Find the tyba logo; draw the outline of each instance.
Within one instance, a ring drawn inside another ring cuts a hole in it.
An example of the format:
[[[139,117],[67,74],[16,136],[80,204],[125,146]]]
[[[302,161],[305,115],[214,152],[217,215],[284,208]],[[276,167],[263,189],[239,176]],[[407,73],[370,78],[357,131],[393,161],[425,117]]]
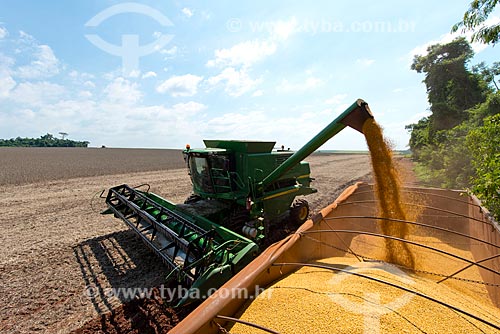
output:
[[[407,292],[399,295],[391,301],[382,304],[381,295],[377,292],[364,292],[363,296],[359,296],[363,301],[359,302],[351,298],[347,298],[344,294],[336,293],[329,294],[329,297],[348,312],[364,315],[364,333],[380,333],[380,316],[394,312],[410,302],[415,295]],[[365,272],[366,275],[372,274],[377,271],[381,273],[386,272],[397,278],[398,284],[407,285],[415,285],[413,279],[405,273],[396,267],[385,263],[373,262],[362,262],[346,268],[344,272],[336,273],[328,283],[338,287],[342,281],[365,279],[348,273],[348,272],[359,273]],[[372,284],[381,284],[382,288],[382,283],[375,282]],[[357,290],[356,294],[360,293]]]
[[[156,52],[165,46],[173,37],[173,35],[162,35],[154,41],[148,44],[142,45],[139,44],[139,36],[136,34],[123,34],[121,37],[122,45],[115,45],[105,41],[101,37],[96,34],[86,34],[85,37],[93,44],[100,49],[108,53],[122,58],[122,65],[123,73],[127,75],[139,69],[139,58],[146,55]],[[159,11],[146,5],[135,3],[124,3],[111,6],[92,17],[85,25],[87,27],[96,27],[108,19],[116,15],[130,13],[141,14],[150,17],[164,27],[173,26],[173,23],[164,15]]]

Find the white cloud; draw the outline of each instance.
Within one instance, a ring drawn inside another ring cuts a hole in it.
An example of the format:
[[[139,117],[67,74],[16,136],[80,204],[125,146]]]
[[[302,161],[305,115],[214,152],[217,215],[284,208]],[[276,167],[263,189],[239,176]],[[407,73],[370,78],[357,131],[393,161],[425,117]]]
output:
[[[178,47],[176,46],[174,46],[169,49],[164,49],[160,50],[160,53],[164,55],[166,55],[165,60],[172,59],[178,54]]]
[[[180,113],[188,115],[193,115],[198,113],[204,110],[208,107],[207,106],[201,103],[196,102],[192,101],[190,101],[186,103],[178,103],[172,106],[173,111],[176,113]]]
[[[71,70],[69,73],[69,76],[74,79],[79,79],[84,80],[93,79],[95,76],[92,74],[84,72],[79,72],[75,70]]]
[[[15,87],[16,83],[12,77],[10,76],[1,76],[0,79],[0,98],[4,98],[9,96],[10,91]]]
[[[325,104],[334,105],[340,104],[347,96],[347,94],[337,94],[332,97],[326,100],[325,99]]]
[[[94,132],[94,136],[99,139],[99,143],[107,144],[105,146],[132,147],[152,147],[183,148],[186,143],[190,143],[201,141],[198,131],[202,126],[198,125],[202,122],[203,117],[198,114],[207,108],[206,106],[198,102],[191,101],[184,103],[178,103],[172,106],[158,105],[127,105],[121,106],[110,103],[97,105],[91,120],[92,124],[91,130]],[[131,131],[136,132],[133,144],[127,139],[125,134]],[[104,125],[113,122],[115,131],[111,135]],[[141,131],[145,128],[149,129],[147,132]],[[166,121],[171,126],[165,127]],[[192,131],[193,127],[197,131]]]
[[[172,48],[168,49],[163,49],[159,52],[162,54],[165,54],[170,56],[174,56],[177,52],[178,50],[177,46],[173,46]]]
[[[301,147],[311,139],[311,134],[315,134],[322,130],[328,123],[328,121],[318,123],[318,119],[330,119],[334,113],[330,110],[325,110],[318,113],[305,112],[303,113],[291,112],[286,116],[277,116],[276,114],[265,111],[257,110],[241,110],[237,112],[227,113],[209,120],[203,124],[203,129],[201,132],[205,138],[229,139],[256,140],[263,140],[276,141],[278,147],[282,144],[293,149],[297,149]],[[276,124],[280,124],[279,132],[276,131]],[[259,129],[258,133],[254,132],[257,127]]]
[[[253,89],[257,85],[262,81],[259,79],[254,80],[249,77],[248,72],[245,68],[238,70],[232,67],[228,67],[223,70],[219,75],[211,77],[208,80],[209,85],[214,86],[218,85],[220,83],[225,83],[225,91],[231,96],[237,97]]]
[[[29,44],[34,43],[36,42],[35,38],[31,35],[21,30],[19,32],[19,39],[23,42]]]
[[[113,80],[117,77],[117,73],[120,73],[117,71],[113,72],[108,72],[103,74],[102,77],[104,79],[109,81]]]
[[[95,83],[89,80],[88,80],[84,82],[83,85],[84,86],[90,88],[94,88],[96,87]]]
[[[261,111],[249,111],[242,113],[229,113],[210,119],[206,125],[206,130],[210,132],[212,135],[216,135],[219,137],[224,137],[228,139],[242,139],[249,140],[256,137],[255,129],[258,128],[259,130],[258,136],[261,140],[265,140],[266,135],[269,135],[270,131],[265,128],[268,123],[275,127],[275,123],[271,122],[268,115]]]
[[[192,116],[194,116],[207,108],[204,104],[192,101],[184,103],[178,103],[170,107],[167,107],[162,105],[140,106],[130,106],[121,111],[125,119],[132,119],[136,122],[142,123],[151,121],[158,124],[158,121],[168,121],[172,124],[176,124],[173,128],[181,133],[178,127],[179,123],[188,122]],[[105,107],[113,113],[117,112],[113,106],[107,106]],[[149,126],[149,128],[155,127],[160,129],[165,127],[163,125],[156,125],[154,126]]]
[[[58,100],[66,94],[66,90],[63,86],[56,84],[44,81],[45,82],[35,82],[37,83],[26,82],[18,84],[10,93],[10,98],[16,102],[20,104],[24,104],[36,106],[45,104],[53,101]]]
[[[361,66],[364,67],[368,67],[372,65],[375,61],[374,59],[370,59],[364,58],[362,59],[358,59],[356,60],[356,64]]]
[[[41,106],[38,113],[46,119],[51,120],[55,124],[59,126],[65,123],[68,124],[72,123],[72,121],[76,116],[80,121],[96,116],[93,114],[94,108],[94,102],[92,101],[61,100],[54,103]],[[63,127],[71,131],[75,129],[67,125]]]
[[[151,78],[151,77],[155,77],[158,75],[155,72],[151,71],[148,72],[144,74],[143,73],[142,79]]]
[[[412,60],[415,55],[426,55],[428,47],[435,44],[444,44],[449,43],[458,37],[466,37],[470,41],[473,31],[460,32],[460,30],[454,33],[447,33],[440,36],[439,39],[429,41],[414,48],[409,52],[409,56]],[[470,44],[475,53],[479,53],[488,47],[488,45],[482,43],[476,42]],[[484,22],[483,26],[487,26],[496,25],[500,24],[500,17],[496,16],[492,16]],[[480,27],[476,29],[480,30]]]
[[[308,77],[305,81],[301,82],[294,83],[290,82],[286,79],[283,79],[279,85],[276,88],[277,91],[282,92],[288,93],[293,92],[303,92],[312,89],[316,88],[322,84],[324,83],[321,79],[314,77],[310,76],[312,77]]]
[[[186,7],[182,9],[182,13],[187,17],[189,18],[193,16],[193,11],[190,9]]]
[[[257,85],[262,82],[262,78],[252,79],[249,74],[253,65],[277,53],[278,45],[288,39],[291,35],[297,31],[298,22],[294,16],[286,21],[281,20],[265,23],[267,24],[251,27],[257,32],[267,32],[269,36],[265,39],[259,39],[244,41],[234,45],[229,48],[216,49],[214,52],[214,58],[207,61],[206,66],[210,68],[212,67],[221,68],[222,70],[219,74],[211,77],[208,80],[209,85],[215,86],[221,83],[225,83],[225,91],[231,96],[239,96],[255,89]],[[263,95],[263,90],[257,90],[253,92],[252,96],[257,97]],[[310,81],[306,84],[315,84]]]
[[[197,93],[198,85],[203,78],[203,77],[190,74],[178,76],[173,76],[161,83],[156,89],[159,93],[170,93],[173,97],[184,96],[192,96]]]
[[[79,97],[86,99],[91,98],[93,96],[92,92],[91,92],[87,90],[83,91],[80,91],[78,95],[79,95]]]
[[[32,79],[48,77],[53,76],[59,73],[59,61],[54,54],[51,48],[47,45],[37,45],[33,55],[34,60],[30,64],[17,68],[17,75],[23,78]]]
[[[297,18],[293,17],[288,20],[289,21],[284,21],[280,20],[270,23],[271,31],[271,37],[275,39],[282,40],[286,40],[293,34],[298,31],[298,23]]]
[[[134,78],[139,78],[141,74],[140,70],[134,70],[130,71],[127,75],[127,77]]]
[[[270,55],[274,54],[278,48],[274,42],[254,40],[252,41],[248,41],[237,44],[228,49],[219,49],[214,51],[215,59],[208,61],[206,65],[209,67],[220,66],[238,66],[240,65],[248,67]]]
[[[11,69],[14,64],[15,64],[15,60],[12,58],[0,53],[0,75],[5,75],[5,73],[11,73],[12,71]]]
[[[122,77],[118,77],[108,85],[104,90],[104,92],[109,100],[112,102],[123,104],[133,104],[137,102],[141,99],[143,95],[138,88],[138,85],[127,80]]]
[[[261,90],[259,90],[255,91],[252,95],[254,97],[259,97],[263,95],[265,93]]]
[[[0,39],[3,39],[8,36],[8,32],[6,28],[4,27],[0,27]]]
[[[333,111],[336,115],[343,113],[351,104],[352,103],[347,103],[343,102],[343,103],[338,104]],[[378,116],[381,113],[377,113]]]

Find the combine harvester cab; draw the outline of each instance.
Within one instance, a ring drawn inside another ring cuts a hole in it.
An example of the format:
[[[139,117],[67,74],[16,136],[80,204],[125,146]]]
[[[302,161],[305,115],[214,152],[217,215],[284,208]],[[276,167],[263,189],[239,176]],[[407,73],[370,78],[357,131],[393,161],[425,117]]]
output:
[[[424,188],[403,188],[406,198],[414,200],[413,205],[418,214],[404,224],[411,224],[413,233],[404,241],[417,259],[416,268],[410,269],[385,262],[384,254],[386,237],[381,233],[379,224],[383,218],[377,216],[377,203],[372,185],[359,183],[346,189],[335,201],[305,223],[292,235],[268,248],[192,312],[168,333],[174,334],[244,333],[328,333],[345,332],[374,333],[429,332],[497,333],[500,329],[500,228],[476,198],[458,191]],[[342,290],[351,283],[350,279],[358,279],[359,286],[353,290]],[[373,268],[382,270],[370,272]]]
[[[307,220],[310,211],[304,198],[296,200],[296,196],[307,195],[317,191],[310,186],[311,181],[309,164],[303,160],[331,138],[348,126],[362,132],[362,126],[367,119],[373,118],[366,102],[358,99],[297,152],[281,150],[272,151],[275,142],[205,140],[205,149],[191,149],[188,145],[183,153],[193,185],[193,194],[182,204],[174,204],[163,198],[147,191],[141,191],[124,184],[110,189],[106,197],[107,210],[103,213],[111,213],[124,221],[167,266],[170,271],[167,279],[190,291],[177,305],[183,305],[197,299],[205,299],[209,292],[218,288],[254,259],[262,249],[290,234]]]

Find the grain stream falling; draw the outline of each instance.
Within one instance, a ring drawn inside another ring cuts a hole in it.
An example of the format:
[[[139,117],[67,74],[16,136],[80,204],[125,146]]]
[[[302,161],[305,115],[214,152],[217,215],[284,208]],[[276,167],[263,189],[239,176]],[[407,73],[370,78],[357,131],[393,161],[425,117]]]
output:
[[[400,179],[397,168],[394,163],[391,149],[389,143],[384,139],[381,127],[376,123],[374,119],[368,119],[363,126],[363,130],[369,149],[371,158],[375,184],[375,191],[378,201],[379,216],[383,218],[389,218],[403,220],[407,220],[407,215],[402,201],[402,197],[400,187]],[[386,261],[404,266],[408,268],[415,268],[415,261],[414,257],[406,243],[393,239],[385,238],[386,252]],[[403,223],[385,220],[380,220],[381,229],[383,234],[406,240],[409,234],[408,225]]]

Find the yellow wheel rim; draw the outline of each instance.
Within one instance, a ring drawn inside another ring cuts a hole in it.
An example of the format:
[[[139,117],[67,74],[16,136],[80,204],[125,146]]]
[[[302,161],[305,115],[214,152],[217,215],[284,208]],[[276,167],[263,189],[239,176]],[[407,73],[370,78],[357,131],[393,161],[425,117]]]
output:
[[[307,218],[308,212],[308,208],[305,206],[304,206],[300,208],[299,214],[298,216],[300,220],[305,220]]]

